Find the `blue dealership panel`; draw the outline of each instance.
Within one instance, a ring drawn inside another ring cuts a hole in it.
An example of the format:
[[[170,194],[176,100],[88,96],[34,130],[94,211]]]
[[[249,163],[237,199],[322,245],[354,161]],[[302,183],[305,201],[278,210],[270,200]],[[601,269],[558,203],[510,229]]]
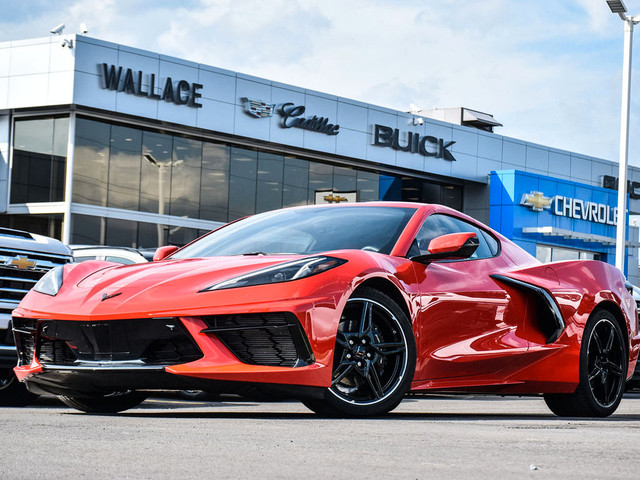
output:
[[[517,170],[492,171],[490,182],[490,226],[510,239],[535,256],[537,244],[576,249],[597,253],[604,260],[613,265],[615,258],[615,239],[616,235],[615,214],[617,207],[617,191]]]

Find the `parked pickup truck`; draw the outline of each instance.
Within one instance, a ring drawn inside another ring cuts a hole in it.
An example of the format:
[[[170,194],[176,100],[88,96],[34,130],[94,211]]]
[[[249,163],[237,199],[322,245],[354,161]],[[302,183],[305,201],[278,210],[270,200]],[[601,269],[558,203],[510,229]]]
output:
[[[0,228],[0,405],[22,406],[30,402],[35,396],[27,391],[23,384],[19,383],[13,372],[13,367],[18,363],[11,323],[11,313],[24,296],[47,271],[56,266],[71,262],[73,257],[71,250],[59,241],[52,238],[12,229]]]

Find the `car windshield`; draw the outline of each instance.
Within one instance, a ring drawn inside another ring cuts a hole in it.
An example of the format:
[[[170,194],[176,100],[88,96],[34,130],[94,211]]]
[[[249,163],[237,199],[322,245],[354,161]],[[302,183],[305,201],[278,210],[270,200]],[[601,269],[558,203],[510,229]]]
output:
[[[277,210],[257,215],[226,226],[212,233],[175,253],[171,258],[192,258],[216,256],[262,254],[311,254],[340,249],[360,249],[389,254],[407,223],[417,209],[377,206],[344,206]]]

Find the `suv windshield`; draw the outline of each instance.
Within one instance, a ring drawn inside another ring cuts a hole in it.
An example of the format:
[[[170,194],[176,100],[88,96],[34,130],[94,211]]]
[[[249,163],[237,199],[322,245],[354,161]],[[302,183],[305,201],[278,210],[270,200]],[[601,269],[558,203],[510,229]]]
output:
[[[340,249],[361,249],[389,254],[407,223],[417,209],[377,206],[296,208],[272,211],[254,216],[226,226],[197,241],[174,254],[170,258],[189,258],[249,254],[311,254]]]

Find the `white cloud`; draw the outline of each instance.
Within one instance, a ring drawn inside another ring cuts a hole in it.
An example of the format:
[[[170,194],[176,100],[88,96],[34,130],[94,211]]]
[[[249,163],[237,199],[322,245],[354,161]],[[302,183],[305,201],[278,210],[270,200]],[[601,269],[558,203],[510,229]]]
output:
[[[184,2],[125,0],[90,1],[82,0],[58,10],[41,5],[40,13],[16,10],[7,22],[0,19],[0,39],[15,39],[46,35],[50,26],[65,21],[70,32],[77,31],[81,21],[88,24],[91,36],[329,93],[403,110],[412,102],[425,108],[463,106],[491,113],[506,126],[496,132],[542,144],[611,159],[617,159],[620,103],[620,73],[622,58],[622,23],[601,0],[567,0],[563,1],[511,0],[395,0],[288,0],[188,0]],[[633,140],[630,149],[632,162],[640,164],[640,141]],[[632,107],[632,132],[640,128],[637,100]],[[640,78],[634,82],[632,98],[640,98]],[[627,0],[628,8],[640,8],[640,1]]]

